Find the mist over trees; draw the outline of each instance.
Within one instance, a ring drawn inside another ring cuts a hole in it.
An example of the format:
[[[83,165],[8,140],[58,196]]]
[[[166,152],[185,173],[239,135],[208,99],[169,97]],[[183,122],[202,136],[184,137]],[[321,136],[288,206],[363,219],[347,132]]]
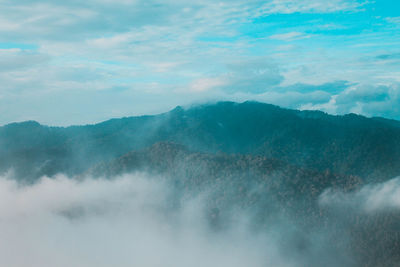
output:
[[[199,260],[200,266],[276,266],[396,266],[400,261],[400,246],[399,203],[397,196],[400,172],[400,122],[379,118],[368,118],[356,115],[332,116],[319,111],[297,111],[255,102],[220,102],[183,109],[179,107],[160,115],[114,119],[93,125],[64,127],[48,127],[32,121],[10,124],[0,127],[0,165],[6,205],[0,207],[0,221],[5,229],[15,229],[7,222],[25,212],[34,214],[58,233],[63,228],[54,222],[60,219],[66,225],[78,222],[77,226],[67,226],[70,231],[84,231],[85,227],[102,227],[117,213],[116,225],[132,222],[132,230],[124,226],[116,234],[121,235],[126,231],[128,237],[121,243],[113,239],[115,245],[137,250],[141,242],[160,243],[154,253],[165,253],[168,264],[176,266],[196,266],[180,257],[192,235],[196,243],[186,251],[196,258],[203,254],[215,259]],[[25,191],[44,196],[55,206],[20,204],[21,213],[12,213],[12,202],[23,203]],[[145,257],[138,261],[130,258],[119,262],[114,266],[127,266],[131,263],[147,266],[164,266]],[[235,257],[229,252],[239,248],[246,251],[235,260],[240,265],[232,265]],[[142,241],[135,241],[133,233],[150,225],[140,236]],[[176,229],[162,232],[157,240],[156,232],[164,227]],[[76,258],[71,261],[74,266],[82,266],[82,259]],[[213,247],[213,237],[220,241],[221,247]],[[17,264],[9,257],[10,266],[28,266]],[[175,235],[183,237],[182,243],[176,243]],[[237,242],[236,248],[229,245],[229,239]],[[108,186],[115,189],[110,193],[104,193]],[[60,197],[51,194],[52,190],[62,193]],[[207,250],[206,246],[212,246],[218,253]],[[13,240],[17,244],[21,241],[17,235]],[[71,197],[76,197],[77,202],[69,202]],[[143,253],[151,253],[150,245]],[[126,183],[127,192],[119,183]],[[256,258],[250,251],[256,249]],[[169,243],[174,250],[166,249]],[[127,256],[114,252],[121,257]]]
[[[47,127],[32,121],[10,124],[0,127],[0,167],[3,172],[13,167],[19,176],[37,177],[43,175],[53,175],[58,172],[64,172],[73,175],[79,174],[100,162],[112,160],[132,151],[147,148],[159,142],[169,142],[183,146],[192,151],[196,152],[254,155],[280,160],[296,166],[335,173],[360,176],[365,180],[385,180],[400,174],[400,122],[379,118],[368,118],[352,114],[341,116],[332,116],[319,111],[302,111],[283,109],[276,106],[254,102],[235,103],[231,102],[220,102],[186,109],[178,107],[168,113],[152,116],[131,117],[111,120],[93,125],[64,127]]]

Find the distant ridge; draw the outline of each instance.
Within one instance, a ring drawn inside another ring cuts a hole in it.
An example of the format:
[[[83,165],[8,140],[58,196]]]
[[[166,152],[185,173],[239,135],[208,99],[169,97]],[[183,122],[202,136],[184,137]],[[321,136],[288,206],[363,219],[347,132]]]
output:
[[[186,147],[192,151],[208,153],[224,152],[230,154],[243,154],[258,155],[281,160],[297,166],[320,171],[328,170],[335,173],[346,175],[357,175],[366,180],[383,180],[400,175],[400,122],[381,118],[369,118],[353,114],[338,116],[330,115],[320,111],[301,111],[281,108],[277,106],[251,101],[241,103],[223,102],[195,106],[188,108],[177,107],[169,112],[157,115],[132,117],[108,120],[98,124],[66,127],[47,127],[33,121],[8,124],[0,128],[0,170],[4,172],[11,168],[16,169],[16,175],[21,177],[47,175],[63,172],[73,175],[81,173],[98,163],[114,159],[134,150],[140,150],[159,142],[172,142]]]

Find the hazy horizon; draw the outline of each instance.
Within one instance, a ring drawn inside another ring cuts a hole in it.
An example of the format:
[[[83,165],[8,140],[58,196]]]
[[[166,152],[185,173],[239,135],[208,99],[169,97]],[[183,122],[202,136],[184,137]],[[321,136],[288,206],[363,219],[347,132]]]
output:
[[[371,1],[357,0],[286,0],[218,1],[204,0],[187,2],[179,0],[115,0],[64,1],[30,0],[16,1],[0,0],[0,9],[0,126],[15,121],[35,120],[48,125],[71,125],[93,123],[116,117],[164,112],[178,105],[224,100],[236,101],[255,100],[294,109],[317,109],[333,114],[355,113],[364,115],[400,119],[400,33],[400,3],[390,0]]]
[[[328,115],[333,116],[344,116],[352,114],[358,115],[367,118],[381,118],[389,120],[400,121],[400,119],[395,119],[387,117],[381,116],[368,116],[363,114],[359,114],[351,112],[347,113],[339,114],[330,113],[322,110],[316,109],[297,109],[287,108],[277,105],[264,102],[257,101],[251,100],[247,100],[243,102],[225,101],[220,101],[204,102],[194,103],[186,105],[178,105],[172,108],[170,108],[164,111],[151,113],[136,114],[126,115],[122,117],[115,117],[105,118],[104,120],[91,122],[87,123],[77,124],[61,125],[63,124],[46,124],[40,121],[34,120],[29,120],[15,121],[7,123],[2,125],[0,123],[0,127],[15,123],[36,122],[43,126],[56,127],[66,127],[81,126],[94,125],[102,123],[111,120],[145,116],[155,116],[165,114],[170,112],[179,107],[185,109],[195,108],[198,107],[212,105],[219,103],[226,102],[231,102],[239,104],[247,102],[262,103],[260,104],[272,105],[282,109],[296,110],[301,111],[309,111],[322,112]]]

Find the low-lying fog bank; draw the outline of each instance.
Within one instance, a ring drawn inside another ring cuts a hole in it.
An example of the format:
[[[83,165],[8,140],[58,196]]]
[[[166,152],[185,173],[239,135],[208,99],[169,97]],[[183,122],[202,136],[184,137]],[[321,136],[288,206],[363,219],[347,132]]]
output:
[[[380,224],[381,230],[397,234],[397,225],[387,223],[387,218],[392,221],[399,208],[398,191],[399,178],[381,184],[367,185],[357,191],[345,193],[329,189],[322,193],[316,201],[324,215],[318,222],[304,218],[297,219],[289,214],[277,212],[276,204],[265,205],[267,217],[265,224],[255,226],[255,209],[244,208],[239,205],[225,206],[229,212],[224,213],[221,206],[216,210],[209,204],[214,193],[212,187],[199,192],[179,192],[165,178],[144,173],[137,173],[119,176],[112,179],[103,179],[87,177],[76,179],[60,175],[53,178],[43,177],[35,184],[23,185],[6,176],[0,178],[0,251],[1,265],[10,267],[83,266],[143,266],[147,267],[160,266],[182,267],[191,266],[294,266],[356,266],[372,264],[371,260],[367,261],[361,256],[370,250],[374,254],[373,246],[388,246],[381,266],[392,266],[399,257],[388,247],[399,237],[395,236],[381,241],[382,233],[378,233],[374,224],[385,218],[387,224]],[[367,241],[371,237],[378,238],[377,242]],[[221,217],[216,225],[216,217]],[[356,212],[358,220],[354,222]],[[358,234],[351,233],[359,230]]]
[[[0,255],[2,266],[28,266],[32,267],[61,266],[175,266],[304,266],[324,260],[315,257],[328,257],[318,253],[320,249],[314,244],[305,244],[303,248],[296,248],[299,244],[290,243],[289,235],[299,232],[294,222],[284,221],[282,217],[271,223],[271,227],[261,232],[250,228],[245,210],[238,210],[230,224],[223,229],[216,229],[208,221],[206,207],[207,192],[194,196],[184,195],[180,196],[177,204],[175,192],[167,183],[157,178],[141,173],[118,177],[112,180],[87,178],[81,180],[71,179],[62,175],[52,178],[43,177],[38,183],[31,185],[19,185],[13,180],[2,177],[0,181]],[[315,236],[310,232],[311,243],[320,242],[322,235]]]

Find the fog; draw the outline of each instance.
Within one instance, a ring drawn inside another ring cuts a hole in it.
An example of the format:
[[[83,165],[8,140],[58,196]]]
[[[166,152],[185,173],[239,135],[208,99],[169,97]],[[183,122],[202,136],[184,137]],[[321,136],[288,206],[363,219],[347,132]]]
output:
[[[343,207],[351,208],[358,211],[366,213],[373,213],[385,211],[396,211],[400,210],[400,177],[397,177],[385,182],[365,185],[360,189],[354,192],[346,193],[341,191],[337,192],[331,189],[326,190],[320,195],[319,200],[320,205],[325,206],[329,206],[338,208]]]
[[[170,206],[171,191],[168,185],[160,180],[145,174],[132,174],[109,180],[86,177],[80,180],[72,179],[62,175],[52,178],[43,177],[35,185],[20,185],[4,176],[0,180],[0,252],[1,266],[15,267],[80,266],[84,267],[97,266],[172,266],[176,267],[193,266],[299,266],[286,257],[275,244],[275,236],[271,233],[262,235],[251,233],[246,224],[246,220],[237,222],[224,231],[215,231],[210,228],[203,215],[203,202],[201,196],[186,199],[179,209]]]
[[[93,267],[111,266],[174,267],[200,266],[231,267],[285,266],[292,267],[315,266],[374,266],[378,264],[389,266],[397,261],[397,253],[387,249],[397,238],[396,217],[383,217],[379,215],[384,211],[399,210],[400,177],[380,184],[370,184],[349,192],[326,189],[315,201],[325,215],[319,218],[310,214],[305,217],[296,217],[293,212],[281,213],[272,208],[277,203],[258,203],[259,207],[245,208],[223,206],[228,210],[221,219],[225,222],[216,226],[210,213],[209,201],[216,192],[211,188],[203,188],[199,193],[178,191],[165,177],[141,172],[109,178],[79,177],[70,177],[60,174],[53,177],[43,177],[33,184],[21,184],[7,175],[0,177],[0,266],[15,267]],[[264,207],[268,219],[266,223],[255,226],[260,207]],[[367,251],[370,255],[364,256],[360,252]],[[362,217],[353,214],[368,214]],[[301,203],[296,209],[302,209]]]

